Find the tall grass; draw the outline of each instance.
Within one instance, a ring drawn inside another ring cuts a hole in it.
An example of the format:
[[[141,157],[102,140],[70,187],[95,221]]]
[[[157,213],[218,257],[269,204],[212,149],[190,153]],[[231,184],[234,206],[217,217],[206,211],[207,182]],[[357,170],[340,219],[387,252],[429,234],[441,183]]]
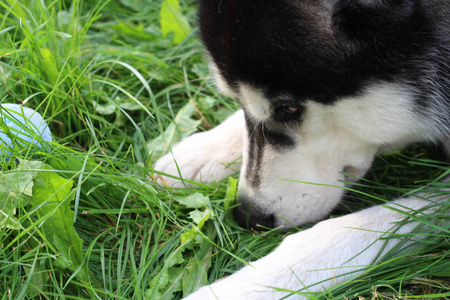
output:
[[[187,20],[190,30],[181,41],[176,41],[173,34],[163,34],[161,30],[161,1],[61,1],[0,0],[0,103],[19,103],[38,110],[49,123],[54,139],[49,151],[16,149],[9,156],[17,159],[2,158],[0,178],[0,294],[2,299],[76,299],[80,298],[119,299],[179,299],[199,286],[230,274],[250,261],[269,253],[290,231],[252,232],[237,226],[229,216],[228,206],[235,197],[236,181],[230,180],[209,184],[200,183],[193,188],[168,189],[153,183],[151,165],[168,147],[193,131],[209,129],[222,121],[236,109],[236,103],[217,94],[210,79],[195,27],[195,1],[181,1],[181,16]],[[426,234],[428,238],[418,240],[412,254],[394,253],[382,264],[375,266],[362,276],[316,298],[397,299],[401,297],[449,298],[448,213],[443,203],[442,214],[422,219],[424,224],[436,224],[433,228],[418,229],[418,234]],[[373,199],[390,199],[427,185],[428,181],[447,170],[447,165],[428,160],[432,151],[423,147],[416,147],[379,158],[368,178],[355,187],[361,192],[350,194],[336,214],[342,214],[381,202]],[[60,234],[53,229],[64,223],[65,231]],[[186,203],[185,199],[199,204],[194,207]],[[182,125],[173,123],[176,118],[183,121]],[[81,238],[81,247],[77,246],[77,237]]]

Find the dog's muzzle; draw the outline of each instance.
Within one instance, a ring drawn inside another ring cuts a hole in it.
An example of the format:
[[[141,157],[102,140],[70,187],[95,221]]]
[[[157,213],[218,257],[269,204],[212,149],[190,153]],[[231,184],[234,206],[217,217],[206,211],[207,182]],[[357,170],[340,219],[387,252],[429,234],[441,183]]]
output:
[[[238,200],[238,205],[233,211],[235,219],[239,225],[239,226],[250,229],[252,228],[256,230],[263,230],[270,229],[275,227],[275,218],[274,214],[266,214],[261,212],[256,208],[250,205],[247,205],[246,196],[239,195]]]

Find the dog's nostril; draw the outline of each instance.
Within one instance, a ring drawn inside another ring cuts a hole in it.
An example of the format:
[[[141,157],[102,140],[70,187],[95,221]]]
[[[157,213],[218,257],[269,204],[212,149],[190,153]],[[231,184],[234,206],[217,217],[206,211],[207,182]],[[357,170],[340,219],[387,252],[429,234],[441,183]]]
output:
[[[275,227],[275,219],[273,214],[263,214],[255,210],[249,210],[245,209],[241,205],[234,209],[234,219],[238,222],[239,226],[244,227],[251,229],[252,228],[256,230],[264,230]]]

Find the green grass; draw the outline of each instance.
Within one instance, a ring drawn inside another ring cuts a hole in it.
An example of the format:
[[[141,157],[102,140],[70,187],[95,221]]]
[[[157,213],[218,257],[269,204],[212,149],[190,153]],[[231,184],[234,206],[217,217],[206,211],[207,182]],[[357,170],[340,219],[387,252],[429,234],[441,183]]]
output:
[[[218,183],[198,185],[190,189],[165,189],[152,181],[152,164],[172,144],[194,131],[209,129],[222,121],[237,108],[236,101],[218,95],[210,78],[195,24],[195,0],[180,1],[182,15],[189,24],[182,38],[161,34],[161,0],[74,1],[46,1],[0,0],[0,103],[21,103],[39,111],[49,123],[55,140],[47,152],[29,148],[17,149],[11,154],[18,160],[2,158],[0,180],[0,299],[159,299],[179,299],[201,285],[230,274],[250,261],[269,253],[290,231],[252,232],[236,226],[229,214],[229,206],[235,195],[235,181],[226,179]],[[416,234],[426,235],[411,246],[412,255],[398,249],[385,258],[385,262],[371,268],[361,276],[316,297],[322,299],[349,299],[450,298],[449,214],[448,203],[442,205],[441,214],[421,218],[422,224],[436,224],[419,228]],[[335,214],[343,214],[394,198],[428,185],[431,180],[448,170],[448,165],[432,161],[433,149],[417,146],[378,159],[367,179],[354,186],[359,192],[350,193]],[[182,200],[187,198],[200,203],[198,208],[188,208]],[[436,189],[444,193],[443,184],[435,183]],[[174,126],[176,115],[184,127]],[[77,245],[79,236],[83,246]],[[203,212],[212,212],[205,218]],[[54,228],[64,228],[62,233]]]

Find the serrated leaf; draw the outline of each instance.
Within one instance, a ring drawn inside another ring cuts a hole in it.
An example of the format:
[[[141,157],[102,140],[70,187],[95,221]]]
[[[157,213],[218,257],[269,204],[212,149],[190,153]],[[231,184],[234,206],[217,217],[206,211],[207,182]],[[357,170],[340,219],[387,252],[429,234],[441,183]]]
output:
[[[114,113],[116,111],[117,107],[114,103],[110,102],[104,103],[98,103],[97,101],[93,101],[93,105],[96,112],[100,114],[106,115],[110,115]]]
[[[40,217],[47,216],[43,222],[41,227],[48,241],[52,242],[59,252],[60,257],[57,262],[60,267],[69,269],[74,272],[83,264],[82,249],[82,241],[76,232],[73,226],[73,218],[74,214],[70,207],[70,203],[74,198],[74,191],[72,190],[73,182],[65,179],[52,171],[50,167],[46,167],[48,171],[39,173],[36,177],[33,188],[32,206],[37,208],[37,212]],[[89,277],[88,272],[86,268],[81,268],[76,275],[78,279],[84,282],[88,281]]]
[[[35,161],[23,161],[15,172],[7,173],[0,173],[0,229],[5,227],[11,229],[17,230],[21,228],[20,224],[14,216],[16,208],[28,205],[32,196],[33,179],[37,172],[41,167],[43,163]]]
[[[153,294],[153,296],[158,297],[160,297],[160,294],[158,290],[164,288],[169,282],[169,277],[168,270],[167,268],[163,268],[159,273],[158,275],[153,278],[150,282],[150,289],[151,289],[155,290],[156,294]]]
[[[161,291],[161,295],[160,300],[172,300],[173,298],[173,293],[178,291],[182,291],[182,279],[186,271],[185,269],[181,268],[170,268],[168,271],[170,285],[167,285],[165,289]]]
[[[173,286],[176,280],[181,280],[176,276],[172,276],[174,275],[172,270],[174,265],[180,264],[184,262],[184,257],[183,259],[182,253],[187,246],[182,244],[165,260],[162,268],[158,274],[150,280],[150,287],[145,293],[146,299],[153,300],[168,299],[169,295],[174,292]],[[180,288],[176,290],[181,290],[181,283],[176,283]]]
[[[200,287],[208,284],[207,272],[211,265],[211,260],[209,259],[210,253],[212,246],[207,240],[203,240],[202,244],[199,250],[196,255],[197,258],[193,258],[189,261],[187,269],[188,269],[188,272],[184,274],[182,282],[183,288],[183,296],[186,297],[194,291]]]
[[[169,33],[173,33],[173,43],[178,44],[182,42],[188,35],[191,31],[189,24],[182,14],[180,5],[178,0],[164,0],[161,8],[160,15],[161,31],[164,36],[168,35]]]
[[[208,206],[209,202],[210,202],[209,197],[210,196],[206,196],[201,193],[196,193],[186,196],[179,196],[172,198],[176,201],[181,204],[186,206],[188,208],[202,208]]]
[[[197,234],[194,230],[190,230],[190,231],[185,232],[180,235],[182,245],[191,241]]]
[[[2,230],[5,228],[16,230],[20,230],[21,226],[20,222],[14,217],[15,213],[15,209],[14,206],[12,206],[10,201],[6,198],[3,204],[1,200],[0,203],[1,206],[0,211],[0,230]]]
[[[23,161],[16,171],[17,172],[5,173],[0,173],[0,200],[9,192],[9,197],[22,201],[20,204],[23,206],[27,205],[32,195],[33,179],[36,175],[38,170],[42,167],[43,163],[36,161]]]
[[[135,102],[123,102],[119,104],[120,107],[126,110],[133,111],[141,110],[143,109],[141,105]]]
[[[209,208],[207,208],[203,211],[195,210],[189,213],[189,218],[190,218],[201,228],[206,221],[206,220],[211,219],[213,214],[212,215],[212,210]]]
[[[176,264],[180,264],[185,261],[182,255],[182,251],[181,250],[177,250],[166,260],[165,265],[169,268]]]
[[[193,292],[199,288],[208,284],[207,271],[210,267],[210,260],[205,260],[202,264],[198,264],[188,269],[188,271],[185,275],[182,282],[183,286],[183,294],[185,297]]]
[[[230,177],[229,176],[228,183],[225,197],[227,200],[228,201],[224,201],[224,207],[225,211],[231,210],[230,209],[231,203],[233,203],[236,198],[237,194],[238,179]]]
[[[190,135],[196,131],[198,126],[201,124],[201,121],[191,119],[191,117],[194,113],[195,109],[191,103],[188,103],[180,109],[175,118],[174,122],[172,122],[162,134],[147,144],[148,149],[152,154],[151,161],[152,165],[157,159],[161,157],[168,152],[171,146],[180,141],[184,138]]]

